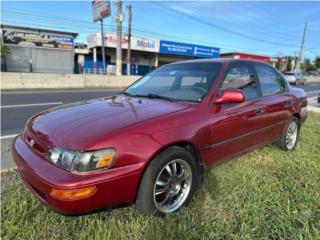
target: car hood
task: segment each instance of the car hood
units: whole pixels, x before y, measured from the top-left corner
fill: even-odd
[[[122,129],[140,122],[164,115],[180,111],[190,106],[188,103],[172,102],[160,99],[138,98],[132,98],[121,95],[113,97],[91,100],[62,106],[48,110],[36,115],[28,121],[26,135],[30,138],[34,139],[47,147],[56,146],[71,150],[87,150],[92,143],[100,139],[105,138]]]

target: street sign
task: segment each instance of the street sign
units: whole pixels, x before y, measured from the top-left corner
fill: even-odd
[[[111,15],[111,11],[110,0],[105,1],[103,0],[94,0],[96,1],[92,1],[92,9],[93,21],[96,22],[102,20],[102,19]]]

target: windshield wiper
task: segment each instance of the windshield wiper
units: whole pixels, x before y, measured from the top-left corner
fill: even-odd
[[[163,99],[169,101],[176,101],[176,99],[160,95],[156,94],[151,94],[153,93],[147,94],[131,94],[125,91],[119,93],[121,94],[132,97],[137,97],[152,98]]]
[[[153,98],[162,99],[173,102],[174,101],[176,101],[176,99],[160,95],[156,94],[155,94],[149,93],[151,94],[141,95],[134,95],[134,97],[142,97]]]

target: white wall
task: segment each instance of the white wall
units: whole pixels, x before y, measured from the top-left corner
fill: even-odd
[[[309,82],[320,82],[320,77],[318,76],[307,76],[305,77],[306,79],[307,84]]]
[[[1,72],[1,89],[22,89],[45,88],[75,88],[98,87],[125,87],[137,80],[140,76],[119,76],[121,77],[114,76],[86,74],[55,74],[33,73],[21,73]]]

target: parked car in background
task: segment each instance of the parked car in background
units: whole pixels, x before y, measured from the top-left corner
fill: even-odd
[[[287,80],[290,84],[297,85],[304,85],[305,81],[305,78],[301,72],[288,72],[284,73],[284,75]]]
[[[205,171],[222,162],[267,144],[274,143],[283,151],[292,151],[296,146],[301,125],[307,119],[307,96],[303,89],[291,87],[279,72],[266,63],[252,60],[228,59],[203,59],[182,62],[166,65],[143,77],[116,96],[75,103],[45,111],[34,116],[27,122],[25,132],[14,139],[12,153],[22,179],[31,192],[42,202],[60,212],[67,213],[81,213],[112,205],[124,204],[134,202],[138,210],[147,215],[172,213],[180,209],[190,201],[194,192],[202,183]]]
[[[310,71],[306,72],[305,76],[319,76],[319,73],[316,71]]]

